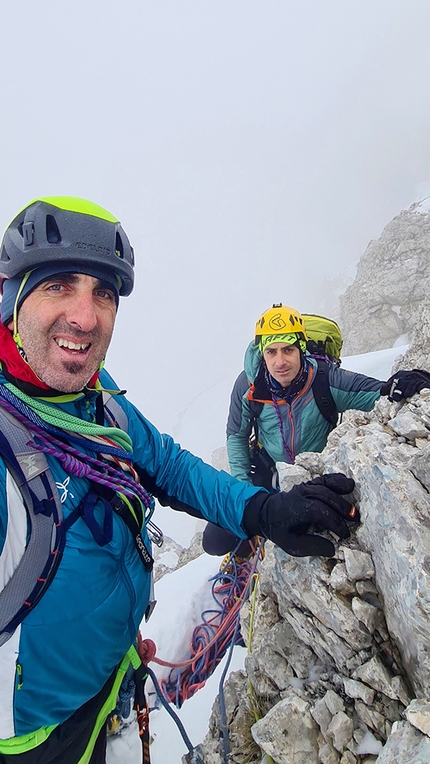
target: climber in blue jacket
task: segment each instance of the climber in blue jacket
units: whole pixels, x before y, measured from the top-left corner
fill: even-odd
[[[134,253],[119,220],[98,205],[73,197],[51,197],[34,200],[17,215],[5,232],[0,253],[2,288],[0,335],[0,410],[4,424],[0,439],[0,657],[2,667],[0,697],[0,764],[104,764],[106,747],[106,719],[115,706],[119,685],[130,663],[139,626],[150,603],[152,558],[147,526],[155,495],[164,503],[219,524],[243,540],[258,534],[270,539],[292,555],[333,555],[333,542],[311,530],[316,526],[345,539],[349,534],[347,521],[358,521],[358,514],[345,496],[351,493],[355,483],[343,475],[329,475],[274,495],[214,469],[161,433],[129,402],[103,367],[120,298],[131,293],[134,281]],[[36,571],[36,558],[41,542],[34,529],[46,520],[53,534],[42,575]],[[23,433],[23,453],[19,454],[9,438],[13,428]],[[27,589],[38,594],[28,598]]]

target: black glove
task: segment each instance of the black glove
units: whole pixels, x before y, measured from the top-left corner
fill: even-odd
[[[390,401],[399,401],[405,398],[409,398],[416,393],[425,388],[430,388],[430,373],[419,369],[414,369],[410,371],[400,370],[389,378],[381,387],[380,392],[382,396],[387,396]]]
[[[335,550],[333,543],[324,537],[307,533],[311,526],[316,526],[316,530],[330,530],[343,540],[350,535],[346,520],[359,522],[359,514],[353,505],[341,495],[353,492],[355,484],[353,480],[340,473],[334,473],[321,476],[309,482],[296,485],[288,492],[281,492],[274,494],[258,493],[246,504],[243,520],[243,526],[249,537],[259,535],[269,539],[293,556],[308,556],[313,555],[331,557]]]

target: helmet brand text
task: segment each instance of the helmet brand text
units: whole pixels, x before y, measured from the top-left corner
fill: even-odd
[[[87,250],[101,254],[110,255],[111,253],[111,249],[100,245],[96,245],[91,243],[80,242],[76,242],[74,246],[80,249]]]

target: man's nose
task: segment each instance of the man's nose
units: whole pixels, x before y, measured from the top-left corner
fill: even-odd
[[[90,292],[83,292],[77,295],[75,295],[68,305],[66,312],[66,318],[68,323],[84,332],[88,332],[93,330],[97,323],[97,318],[92,291]]]

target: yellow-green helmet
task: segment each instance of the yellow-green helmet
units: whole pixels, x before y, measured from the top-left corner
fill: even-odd
[[[84,199],[76,197],[47,197],[34,200],[19,213],[7,228],[2,241],[0,253],[0,275],[10,279],[42,266],[58,263],[64,270],[64,265],[70,263],[78,266],[93,265],[113,274],[117,277],[119,294],[126,296],[132,292],[134,281],[134,253],[127,236],[117,218],[100,206]]]

